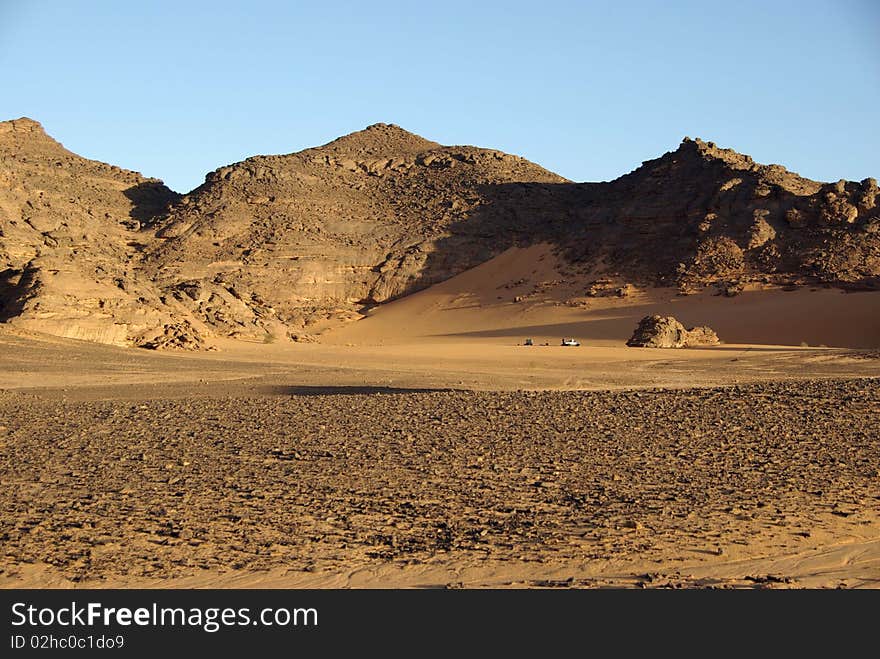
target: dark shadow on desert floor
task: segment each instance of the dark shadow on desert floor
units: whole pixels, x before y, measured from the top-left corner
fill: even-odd
[[[448,388],[409,388],[382,386],[356,385],[346,386],[320,386],[298,385],[296,386],[270,386],[257,388],[258,393],[270,395],[307,396],[377,395],[421,394],[430,393],[452,392],[456,390]]]

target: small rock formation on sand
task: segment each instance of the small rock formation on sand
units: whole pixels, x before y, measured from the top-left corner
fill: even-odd
[[[156,350],[176,349],[181,350],[197,350],[210,349],[200,332],[188,321],[165,325],[162,331],[155,337],[142,343],[139,347]]]
[[[631,347],[671,348],[678,348],[718,344],[719,340],[716,334],[711,328],[703,326],[687,329],[678,320],[670,316],[665,317],[657,315],[643,317],[627,344]]]

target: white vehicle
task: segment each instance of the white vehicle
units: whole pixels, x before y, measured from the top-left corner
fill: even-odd
[[[561,345],[564,346],[580,346],[580,344],[576,339],[572,338],[563,338],[562,341]]]

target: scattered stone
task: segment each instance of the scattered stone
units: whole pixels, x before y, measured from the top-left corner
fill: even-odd
[[[203,336],[187,321],[182,322],[165,325],[161,334],[140,344],[140,347],[153,350],[181,349],[186,350],[198,350],[207,348]]]

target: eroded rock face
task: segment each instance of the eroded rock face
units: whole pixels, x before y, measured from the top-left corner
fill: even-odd
[[[652,315],[644,317],[640,322],[632,336],[627,342],[627,346],[634,347],[665,348],[679,348],[712,345],[717,345],[719,340],[716,334],[711,328],[703,326],[686,329],[683,324],[671,316]]]
[[[156,179],[148,179],[132,171],[79,157],[48,136],[39,123],[28,119],[0,122],[0,272],[0,318],[27,328],[66,337],[130,346],[133,337],[171,320],[176,311],[166,308],[152,283],[134,272],[146,239],[142,226],[148,226],[151,219],[165,212],[177,196]]]

